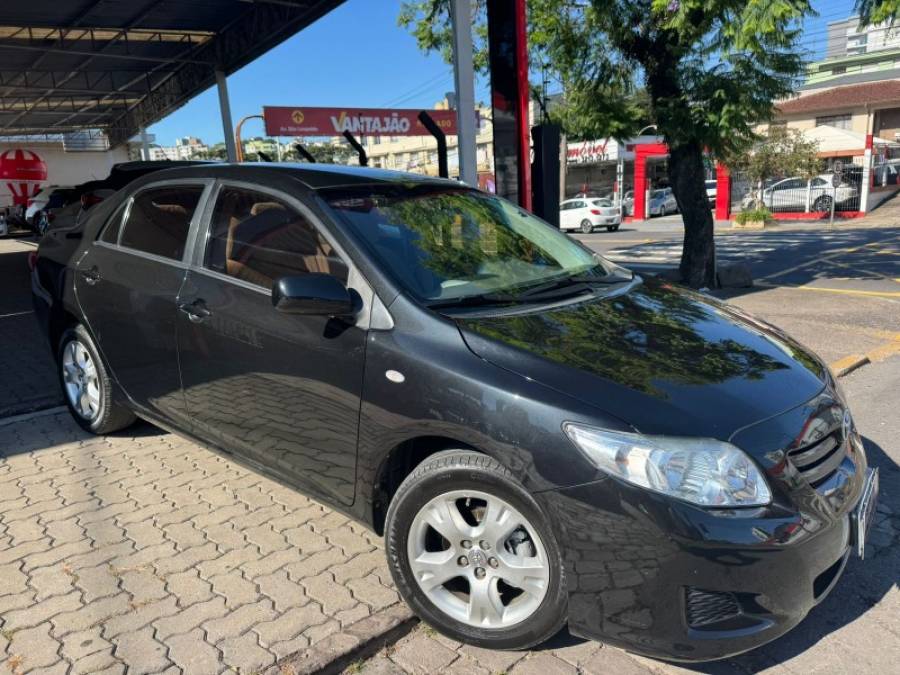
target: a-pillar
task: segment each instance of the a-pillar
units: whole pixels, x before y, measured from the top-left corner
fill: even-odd
[[[715,219],[720,221],[729,220],[731,213],[731,178],[730,173],[727,167],[717,162],[716,165],[716,190],[715,213]]]

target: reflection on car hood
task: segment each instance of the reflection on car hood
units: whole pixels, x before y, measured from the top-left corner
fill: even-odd
[[[653,279],[635,285],[629,293],[531,312],[457,317],[458,326],[471,350],[488,361],[601,408],[643,432],[728,438],[734,431],[808,401],[822,389],[826,381],[824,366],[815,356],[775,328],[713,298]]]

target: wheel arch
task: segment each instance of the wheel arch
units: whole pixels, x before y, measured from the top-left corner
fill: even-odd
[[[380,536],[384,534],[385,519],[391,501],[400,485],[421,462],[432,455],[444,450],[457,449],[486,453],[470,444],[448,436],[423,435],[407,439],[396,445],[387,452],[382,460],[375,477],[371,504],[371,521],[374,531]]]

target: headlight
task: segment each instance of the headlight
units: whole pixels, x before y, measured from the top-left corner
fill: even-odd
[[[771,500],[771,493],[764,477],[751,459],[740,449],[730,444],[712,439],[652,436],[605,430],[566,422],[563,428],[571,440],[602,470],[638,486],[706,507],[766,506]]]

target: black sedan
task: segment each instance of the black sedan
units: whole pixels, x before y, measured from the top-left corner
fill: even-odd
[[[81,426],[99,435],[122,429],[139,417],[191,438],[344,511],[384,535],[388,561],[400,593],[422,618],[452,638],[489,648],[520,649],[545,641],[567,623],[572,632],[646,654],[687,661],[721,658],[761,645],[795,626],[835,585],[851,552],[861,552],[878,488],[840,389],[820,360],[782,332],[716,300],[618,267],[509,202],[452,182],[367,169],[282,165],[207,165],[150,173],[97,206],[81,227],[50,231],[32,261],[35,306],[50,342],[70,411]]]

